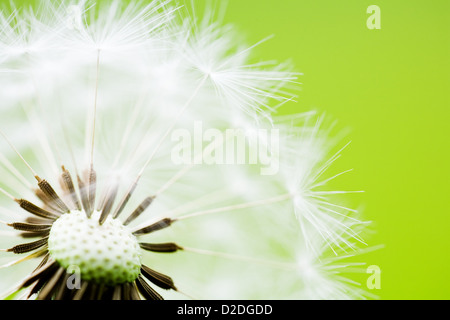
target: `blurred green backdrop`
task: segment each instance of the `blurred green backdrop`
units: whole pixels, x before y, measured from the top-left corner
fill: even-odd
[[[450,28],[448,24],[450,0],[421,1],[377,0],[370,1],[360,0],[228,0],[225,21],[236,25],[250,45],[270,35],[276,36],[256,49],[257,58],[266,59],[291,60],[298,71],[305,73],[301,78],[302,86],[298,102],[289,104],[289,111],[296,112],[314,109],[325,112],[334,119],[339,120],[339,127],[351,129],[348,138],[353,142],[333,169],[337,171],[355,168],[354,172],[341,178],[338,185],[343,189],[366,190],[357,201],[363,205],[365,219],[374,221],[372,228],[376,232],[366,238],[369,245],[383,244],[385,248],[365,254],[358,259],[370,265],[378,265],[381,269],[381,289],[371,291],[382,299],[450,299],[450,280],[448,276],[450,261],[450,242],[449,238],[450,216],[448,206],[449,191],[450,85]],[[370,15],[365,11],[369,5],[378,5],[381,11],[381,29],[369,30],[365,24]],[[200,9],[208,0],[193,0],[194,5]],[[368,275],[364,273],[357,279],[364,282]],[[35,1],[23,0],[28,4]]]
[[[253,43],[271,34],[276,36],[256,50],[263,58],[291,59],[298,70],[305,74],[301,77],[302,87],[298,102],[289,105],[291,112],[312,109],[322,110],[339,121],[339,127],[352,129],[348,137],[352,142],[336,165],[336,170],[354,168],[354,172],[341,178],[338,183],[344,188],[366,190],[360,198],[366,219],[375,221],[372,227],[376,233],[366,238],[370,245],[384,244],[384,248],[361,256],[361,260],[381,267],[381,289],[371,291],[382,299],[450,299],[450,240],[449,236],[450,216],[449,205],[450,121],[450,28],[448,22],[450,11],[450,0],[423,1],[373,0],[312,1],[290,0],[229,0],[226,21],[236,24],[247,36],[248,42]],[[378,5],[380,9],[381,29],[369,30],[365,24],[369,16],[366,12],[368,5]]]

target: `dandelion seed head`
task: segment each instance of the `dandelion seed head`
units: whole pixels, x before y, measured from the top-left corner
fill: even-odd
[[[68,215],[64,215],[53,224],[49,236],[48,244],[50,255],[64,267],[78,266],[82,272],[81,276],[84,280],[113,285],[135,281],[139,274],[141,266],[140,257],[140,248],[136,238],[119,221],[109,218],[101,225],[97,222],[101,212],[95,212],[91,218],[87,218],[84,212],[75,211]]]

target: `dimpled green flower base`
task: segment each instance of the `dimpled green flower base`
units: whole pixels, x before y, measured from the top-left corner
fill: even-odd
[[[81,275],[81,279],[107,285],[114,285],[134,281],[140,273],[141,264],[140,259],[140,247],[136,239],[119,220],[108,218],[101,226],[98,222],[100,213],[94,212],[91,218],[87,218],[85,212],[74,211],[63,215],[53,223],[48,240],[48,248],[51,256],[64,268],[79,268]]]

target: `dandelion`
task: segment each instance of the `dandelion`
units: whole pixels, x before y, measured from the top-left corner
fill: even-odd
[[[160,300],[164,298],[302,298],[362,298],[364,293],[336,271],[354,266],[340,262],[357,253],[365,223],[359,220],[358,212],[335,200],[332,196],[353,191],[327,191],[322,188],[341,174],[325,178],[327,170],[340,155],[340,151],[330,158],[331,128],[321,123],[323,119],[312,111],[280,118],[275,112],[296,96],[292,92],[299,76],[285,64],[251,62],[251,48],[237,43],[233,28],[213,21],[214,13],[210,8],[200,21],[170,1],[154,1],[149,4],[113,2],[98,5],[84,1],[73,4],[49,1],[35,9],[16,9],[0,15],[0,80],[1,118],[0,191],[2,195],[0,213],[0,269],[5,298],[44,299],[139,299]],[[198,136],[195,124],[200,121],[204,129],[216,129],[202,136],[207,143],[193,148],[192,161],[186,164],[173,161],[174,131]],[[216,163],[199,159],[218,159],[232,139],[226,135],[227,129],[239,129],[248,161],[243,163]]]

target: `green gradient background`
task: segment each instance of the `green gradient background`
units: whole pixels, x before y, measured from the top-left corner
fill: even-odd
[[[354,172],[341,178],[338,185],[345,189],[361,189],[366,191],[357,200],[364,205],[364,218],[374,221],[373,228],[376,232],[366,239],[370,245],[384,244],[385,248],[363,255],[360,260],[381,267],[381,290],[371,290],[382,299],[450,299],[450,236],[449,196],[450,128],[449,95],[450,83],[450,28],[448,22],[450,14],[450,0],[427,1],[365,0],[308,0],[229,0],[225,21],[237,25],[250,45],[272,34],[276,36],[256,49],[257,58],[283,61],[290,59],[299,71],[304,73],[300,80],[304,84],[297,103],[292,103],[287,107],[293,112],[315,109],[324,111],[339,122],[339,127],[351,129],[348,137],[353,142],[333,169],[337,171],[355,168]],[[366,8],[374,3],[381,8],[381,30],[369,30],[366,26]],[[194,0],[195,6],[202,7],[206,1]],[[368,274],[358,276],[364,281]]]
[[[364,206],[364,217],[374,221],[375,234],[367,238],[369,245],[384,244],[384,248],[361,256],[368,265],[375,264],[381,268],[381,290],[371,290],[382,299],[450,299],[450,226],[449,203],[450,75],[450,28],[448,22],[450,11],[450,1],[407,1],[319,0],[311,1],[289,0],[229,0],[226,21],[232,22],[245,32],[251,44],[271,34],[276,36],[256,50],[263,57],[292,60],[298,70],[305,74],[301,77],[302,89],[297,104],[289,104],[291,112],[312,108],[324,111],[339,121],[339,127],[352,129],[348,136],[352,143],[337,164],[336,170],[354,168],[354,172],[339,179],[342,188],[366,190],[360,199]],[[381,10],[381,30],[369,30],[366,26],[367,6],[377,4]]]

